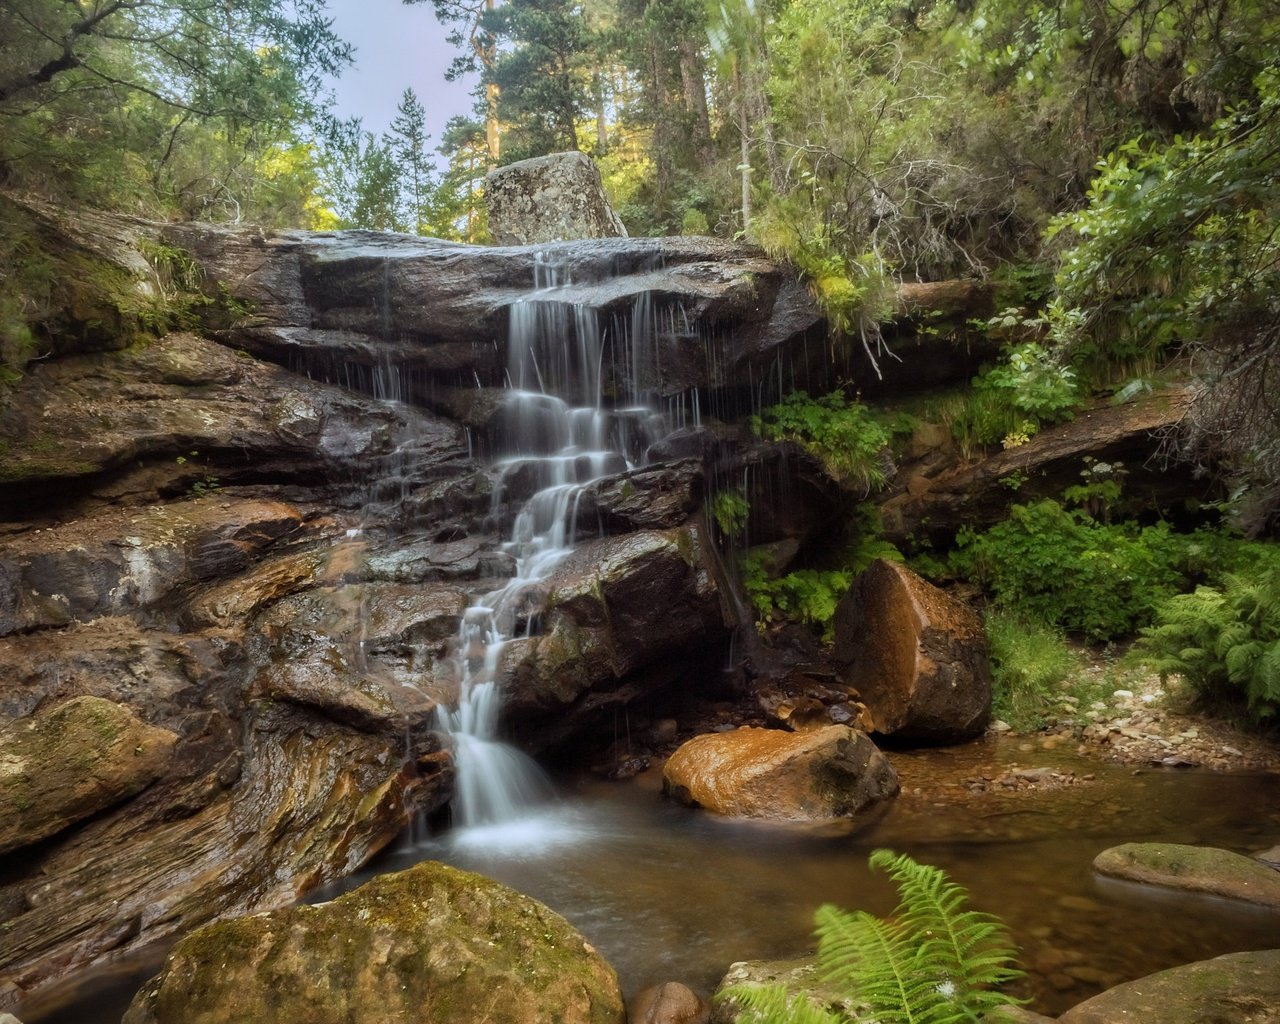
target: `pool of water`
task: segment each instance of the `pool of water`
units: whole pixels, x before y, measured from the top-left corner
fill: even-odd
[[[1220,899],[1183,896],[1093,877],[1090,865],[1097,852],[1119,842],[1161,840],[1255,850],[1280,841],[1280,776],[1165,769],[1138,772],[1007,739],[942,750],[891,754],[905,789],[888,814],[870,829],[850,835],[720,820],[662,798],[655,770],[623,784],[579,777],[560,779],[562,797],[514,824],[405,839],[355,878],[314,898],[329,898],[375,874],[433,858],[491,876],[541,900],[571,920],[617,969],[628,996],[651,984],[675,979],[708,994],[734,960],[795,957],[811,949],[812,912],[825,901],[884,915],[896,902],[891,885],[867,869],[868,852],[883,845],[943,868],[970,891],[974,907],[1000,915],[1008,924],[1029,974],[1021,984],[1034,1009],[1053,1015],[1112,984],[1178,964],[1232,951],[1280,947],[1280,913]],[[107,985],[87,981],[93,997],[58,1010],[18,1013],[29,1024],[117,1022],[137,977]],[[972,791],[1013,766],[1046,766],[1076,775],[1077,784],[1048,792]]]

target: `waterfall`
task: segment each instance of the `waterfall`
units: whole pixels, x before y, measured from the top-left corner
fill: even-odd
[[[502,549],[515,558],[515,575],[501,587],[481,596],[467,609],[452,648],[453,675],[459,682],[458,707],[442,710],[441,722],[455,739],[458,780],[453,804],[454,822],[464,827],[513,820],[531,805],[550,797],[550,783],[531,758],[499,740],[498,723],[504,646],[518,636],[529,636],[536,615],[529,615],[529,592],[548,577],[575,546],[579,502],[585,488],[599,478],[631,469],[642,461],[646,447],[666,432],[667,418],[654,409],[641,383],[657,375],[654,320],[649,300],[637,302],[629,318],[614,317],[604,329],[595,308],[556,299],[556,290],[569,283],[563,270],[539,254],[535,260],[535,290],[510,308],[506,393],[491,516],[499,522],[510,494],[531,492],[516,515]],[[621,403],[605,407],[606,350],[612,347],[610,365],[625,367],[628,377]]]

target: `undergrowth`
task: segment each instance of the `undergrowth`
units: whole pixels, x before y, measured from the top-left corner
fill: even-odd
[[[892,430],[877,420],[865,405],[855,402],[851,403],[838,391],[815,399],[802,391],[795,391],[777,404],[752,417],[752,428],[757,435],[767,439],[795,441],[821,461],[829,474],[835,480],[858,486],[869,492],[881,488],[886,482],[887,461],[882,457],[892,438]]]
[[[1060,630],[1029,618],[1014,609],[994,608],[986,615],[985,624],[989,644],[993,687],[993,716],[1007,723],[1017,732],[1035,731],[1048,724],[1060,710],[1065,687],[1083,671],[1084,661],[1080,653],[1071,647]]]

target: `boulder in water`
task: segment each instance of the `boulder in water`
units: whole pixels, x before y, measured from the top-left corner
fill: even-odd
[[[1253,858],[1222,849],[1170,843],[1129,843],[1103,850],[1093,861],[1093,869],[1103,875],[1180,890],[1227,897],[1280,908],[1280,871]]]
[[[925,742],[955,742],[981,734],[988,721],[991,703],[991,678],[986,637],[980,616],[898,563],[878,559],[857,579],[837,608],[834,619],[836,661],[845,683],[856,690],[872,721],[872,732]]]
[[[1243,1024],[1280,1024],[1280,950],[1234,953],[1165,970],[1110,989],[1075,1006],[1059,1017],[1059,1024],[1130,1024],[1139,1020],[1163,1024],[1210,1024],[1214,1022],[1237,1022]]]
[[[683,802],[723,815],[798,821],[823,821],[854,816],[883,804],[897,794],[900,782],[887,760],[864,733],[845,726],[833,725],[823,729],[801,733],[759,728],[746,728],[698,736],[679,747],[664,767],[663,790]]]
[[[498,245],[519,245],[581,239],[626,236],[627,232],[605,195],[599,171],[587,154],[575,151],[550,154],[513,163],[490,172],[485,180],[484,189],[490,232]]]
[[[463,1024],[473,1021],[506,1024],[624,1024],[621,991],[614,971],[568,922],[538,902],[487,878],[427,861],[403,872],[380,876],[328,904],[298,906],[209,925],[184,938],[169,956],[163,970],[138,993],[124,1019],[125,1024],[204,1024],[251,1020],[259,1024],[393,1024]]]
[[[676,982],[668,982],[642,990],[628,1007],[628,1019],[631,1024],[708,1024],[710,1009],[705,1001],[686,985]]]

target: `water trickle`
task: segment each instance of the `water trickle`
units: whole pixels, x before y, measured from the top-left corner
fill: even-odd
[[[556,290],[569,283],[563,268],[539,256],[535,262],[535,291],[511,307],[506,376],[508,386],[495,462],[491,517],[495,525],[511,521],[503,550],[515,558],[515,574],[505,584],[477,598],[466,612],[453,645],[452,666],[459,685],[458,707],[442,711],[441,722],[455,738],[458,776],[453,808],[455,823],[462,826],[490,825],[517,819],[550,796],[551,786],[534,761],[499,739],[499,712],[504,649],[518,635],[529,636],[536,620],[538,589],[578,541],[579,507],[585,488],[600,478],[636,467],[648,446],[668,431],[668,418],[656,411],[645,383],[658,380],[654,314],[648,298],[638,302],[628,318],[612,317],[605,328],[595,308],[558,299]],[[606,385],[620,401],[606,405]]]

